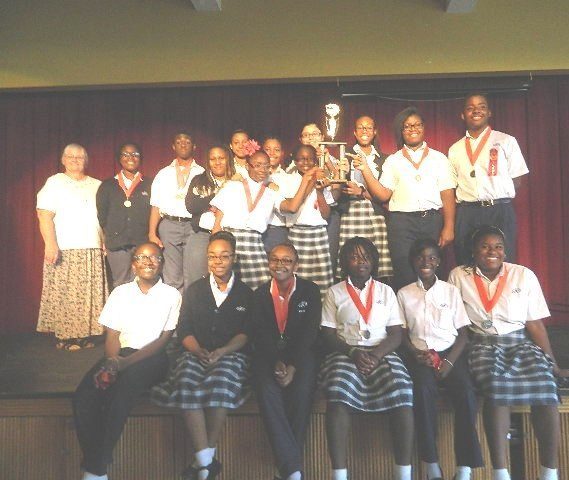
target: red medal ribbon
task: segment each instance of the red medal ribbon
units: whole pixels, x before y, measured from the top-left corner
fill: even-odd
[[[124,180],[123,175],[121,170],[117,176],[118,183],[121,188],[125,194],[127,200],[128,200],[138,185],[142,180],[142,175],[138,171],[131,183],[131,187],[127,189]]]
[[[481,276],[476,273],[474,275],[474,280],[479,296],[479,297],[483,304],[485,310],[488,314],[492,310],[500,298],[504,289],[508,274],[508,270],[505,270],[503,275],[500,278],[494,296],[490,299],[486,290]]]
[[[291,279],[290,283],[283,297],[280,297],[278,287],[274,279],[271,282],[270,292],[272,297],[276,320],[278,329],[281,336],[284,334],[288,319],[288,306],[292,290],[294,283],[294,279]]]
[[[419,162],[417,163],[414,162],[411,157],[407,150],[407,146],[404,146],[401,150],[401,151],[403,155],[414,167],[417,171],[419,169],[422,163],[427,156],[429,152],[429,150],[428,146],[425,146],[425,148],[421,158]]]
[[[266,188],[266,184],[262,184],[262,185],[254,201],[252,199],[250,188],[248,182],[244,179],[242,181],[244,188],[248,207],[248,211],[251,212],[255,209],[263,194]]]
[[[491,127],[487,127],[487,131],[486,132],[480,141],[474,153],[473,154],[470,142],[470,137],[466,136],[465,139],[466,152],[472,166],[474,166],[481,152],[488,140],[492,130]]]
[[[177,160],[176,161],[176,175],[177,179],[178,189],[183,189],[188,181],[190,169],[191,169],[191,163],[188,167],[180,166]],[[186,171],[186,167],[187,169],[187,174]]]
[[[369,318],[373,303],[374,281],[370,278],[371,283],[366,300],[366,304],[365,309],[362,303],[359,296],[352,285],[346,280],[345,282],[346,288],[352,300],[366,324],[368,324]]]

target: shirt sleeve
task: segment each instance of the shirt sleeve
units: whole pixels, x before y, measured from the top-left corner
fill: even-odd
[[[210,203],[210,205],[217,208],[223,212],[227,204],[228,198],[230,196],[233,189],[233,184],[228,184],[219,190],[219,191],[213,198]]]
[[[57,189],[53,176],[47,179],[47,180],[44,186],[40,190],[37,195],[37,202],[36,207],[37,209],[46,210],[56,213],[57,207],[57,199],[56,195]]]
[[[395,177],[395,173],[393,167],[394,159],[394,155],[390,155],[386,160],[383,166],[381,176],[379,181],[384,187],[389,189],[392,191],[394,190],[396,185]]]
[[[405,324],[403,316],[401,312],[397,298],[395,294],[391,288],[387,286],[388,292],[386,295],[386,306],[388,310],[389,314],[386,324],[386,327],[401,325],[402,326]]]
[[[155,207],[160,208],[161,200],[161,194],[160,183],[162,176],[162,171],[159,171],[155,177],[151,185],[150,205]]]
[[[405,313],[405,301],[403,293],[400,289],[397,294],[398,305],[400,316],[403,322],[403,328],[408,328],[407,321]]]
[[[336,203],[336,201],[333,196],[330,187],[325,187],[327,188],[323,189],[323,195],[325,200],[328,205],[332,205]]]
[[[456,188],[457,184],[456,183],[455,177],[453,174],[451,165],[449,160],[445,155],[441,155],[439,166],[439,172],[438,183],[439,191],[447,190]]]
[[[123,289],[119,287],[111,292],[104,306],[99,318],[99,324],[100,324],[113,330],[122,331],[123,326],[121,321],[124,317],[123,313],[120,308],[120,293]]]
[[[529,305],[526,321],[538,320],[549,317],[550,313],[538,279],[534,272],[526,268],[525,269],[525,275],[528,286]]]
[[[172,303],[166,324],[165,323],[164,331],[170,331],[176,329],[177,324],[179,319],[182,300],[181,294],[177,290],[173,296],[173,300]]]
[[[322,315],[321,326],[326,327],[337,329],[337,307],[335,302],[334,293],[331,287],[327,292],[323,305],[322,310]]]
[[[462,297],[457,287],[451,284],[451,307],[454,314],[454,319],[453,323],[456,330],[457,330],[465,326],[471,325],[471,322],[467,314]]]
[[[511,178],[515,178],[529,173],[529,171],[522,153],[518,143],[514,137],[510,137],[509,140],[505,146],[505,154],[507,159],[508,169],[509,174]]]

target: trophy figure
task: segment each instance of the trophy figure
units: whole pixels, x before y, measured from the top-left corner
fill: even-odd
[[[348,161],[345,153],[347,143],[334,140],[338,132],[339,126],[339,116],[341,111],[339,105],[332,103],[325,105],[326,120],[325,118],[326,132],[325,139],[330,139],[319,143],[319,154],[318,156],[320,168],[325,168],[326,152],[326,147],[339,147],[339,179],[331,180],[331,183],[345,183],[347,180],[346,176],[347,174],[346,170],[342,167],[344,163]]]

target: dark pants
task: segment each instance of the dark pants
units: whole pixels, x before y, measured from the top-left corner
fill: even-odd
[[[277,467],[281,478],[286,478],[295,471],[302,471],[302,459],[305,436],[310,417],[316,383],[318,362],[313,354],[305,358],[299,363],[292,382],[287,388],[282,388],[274,379],[274,366],[258,358],[254,363],[254,370],[257,398],[260,410],[271,445]]]
[[[267,229],[262,236],[264,247],[267,254],[273,249],[276,245],[288,242],[288,228],[283,226],[277,226],[269,225]]]
[[[472,251],[471,238],[475,229],[483,225],[492,225],[501,229],[504,233],[507,262],[516,263],[517,253],[517,247],[516,243],[517,235],[517,225],[514,207],[512,202],[485,207],[483,206],[458,204],[456,212],[455,231],[455,255],[457,265],[467,264],[472,258]]]
[[[132,256],[136,247],[132,245],[113,251],[107,250],[106,257],[111,273],[112,287],[114,288],[125,283],[131,282],[134,278],[134,274],[132,270]]]
[[[450,398],[454,408],[454,447],[457,466],[468,466],[473,468],[483,466],[483,461],[476,426],[478,407],[467,364],[467,356],[464,352],[455,363],[448,376],[443,380],[438,380],[433,368],[419,364],[408,352],[404,357],[406,365],[413,381],[414,412],[418,443],[419,456],[422,461],[430,463],[438,462],[438,456],[436,444],[437,420],[437,398],[441,384]],[[440,352],[441,359],[446,356],[447,352]]]
[[[386,219],[387,226],[388,242],[394,274],[392,287],[396,291],[412,282],[416,281],[416,275],[409,261],[409,252],[412,245],[417,239],[424,238],[431,238],[438,241],[443,223],[442,214],[438,211],[426,211],[423,217],[417,212],[390,212]]]
[[[335,275],[339,250],[340,234],[340,229],[341,217],[340,213],[336,207],[331,207],[330,215],[327,221],[327,231],[329,242],[330,250],[330,255],[332,270]]]
[[[130,411],[142,393],[146,391],[164,377],[168,366],[168,360],[164,351],[153,356],[135,363],[120,373],[115,383],[105,390],[97,389],[94,384],[93,377],[100,367],[104,359],[98,362],[85,376],[76,390],[73,400],[73,408],[76,431],[83,456],[82,467],[87,471],[96,475],[105,475],[107,471],[107,465],[112,462],[112,452],[122,432]]]

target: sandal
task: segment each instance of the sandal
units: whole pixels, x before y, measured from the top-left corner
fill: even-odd
[[[80,345],[72,341],[66,340],[62,340],[64,341],[59,341],[56,345],[57,350],[62,350],[72,352],[77,351],[81,349]]]

